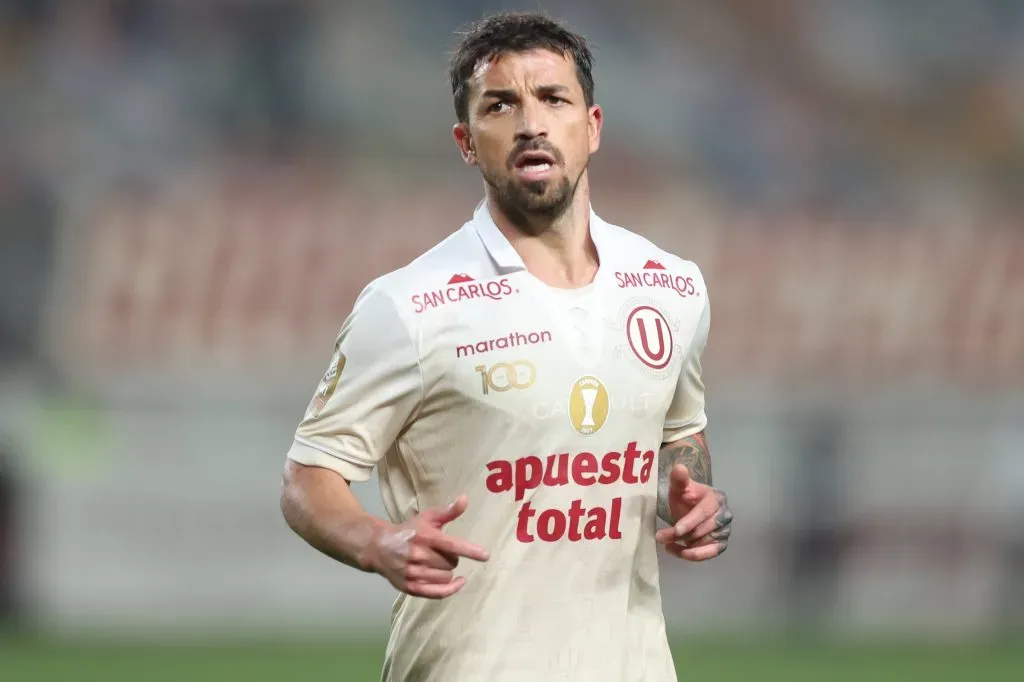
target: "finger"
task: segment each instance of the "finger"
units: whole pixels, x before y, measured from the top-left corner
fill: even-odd
[[[724,526],[726,527],[719,528],[709,533],[707,537],[714,540],[727,543],[731,535],[732,527],[730,526]]]
[[[692,507],[701,502],[710,492],[710,488],[704,485],[691,480],[687,487],[677,493],[677,499],[687,506]]]
[[[689,545],[678,543],[670,543],[666,545],[666,551],[671,554],[679,558],[693,562],[698,562],[707,560],[718,556],[724,552],[727,547],[727,542],[722,542],[709,539],[701,542]]]
[[[417,564],[413,564],[407,567],[405,574],[406,583],[431,583],[442,584],[452,582],[454,576],[452,571]]]
[[[468,496],[464,495],[460,495],[455,501],[445,507],[438,509],[430,509],[420,515],[434,525],[441,527],[450,522],[456,519],[463,514],[468,506]]]
[[[674,524],[675,538],[682,538],[691,532],[710,518],[713,518],[717,510],[717,502],[713,496],[708,496],[699,503],[693,509]]]
[[[691,480],[688,468],[684,465],[676,463],[673,467],[670,473],[670,482],[673,486],[677,486],[681,489],[685,489]]]
[[[681,537],[681,539],[690,543],[711,535],[716,532],[726,532],[731,531],[730,525],[732,521],[732,516],[728,509],[721,508],[715,514],[703,521],[692,530]],[[714,536],[718,539],[722,539],[720,536]]]
[[[421,544],[414,545],[410,551],[408,556],[408,560],[410,564],[426,566],[443,570],[452,570],[457,566],[459,561],[458,557],[446,552],[438,551],[421,538],[420,540]]]
[[[430,547],[436,551],[446,553],[451,555],[464,557],[478,561],[487,561],[490,555],[486,549],[468,541],[443,534],[440,530],[436,532],[421,534],[421,538]]]
[[[668,526],[668,527],[658,530],[655,536],[656,542],[663,544],[673,542],[676,538],[676,529],[672,526]]]
[[[657,531],[654,538],[662,544],[687,537],[696,537],[692,529],[710,523],[714,518],[713,501],[702,499],[691,510],[673,525]]]
[[[717,527],[706,533],[699,535],[695,532],[690,534],[685,537],[676,539],[679,542],[691,547],[706,542],[728,542],[731,536],[731,526],[726,526],[721,528]]]
[[[693,562],[699,562],[711,559],[721,555],[727,549],[727,544],[720,542],[714,542],[710,544],[694,547],[688,547],[682,550],[679,556],[685,560]]]
[[[665,551],[670,554],[679,558],[682,551],[686,546],[675,542],[670,542],[665,544]]]
[[[434,554],[436,555],[436,560],[432,561],[430,565],[447,570],[454,570],[459,564],[459,557],[450,553],[442,551],[434,550]]]
[[[465,583],[465,579],[461,576],[448,583],[443,584],[431,583],[412,583],[407,585],[404,591],[412,596],[422,597],[430,599],[442,599],[451,596],[460,590]]]

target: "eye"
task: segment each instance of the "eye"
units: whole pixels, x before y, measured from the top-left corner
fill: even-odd
[[[487,106],[487,113],[499,113],[503,111],[503,107],[507,107],[509,103],[501,101],[497,101]]]
[[[553,95],[549,95],[544,99],[550,104],[562,104],[566,103],[566,100],[560,97]]]

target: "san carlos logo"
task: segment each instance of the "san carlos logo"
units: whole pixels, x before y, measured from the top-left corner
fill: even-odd
[[[414,307],[414,312],[418,314],[430,309],[464,301],[484,298],[497,301],[518,293],[518,289],[513,288],[508,277],[477,282],[470,275],[463,273],[457,273],[451,276],[446,287],[428,290],[412,295],[410,300]]]
[[[570,391],[568,412],[571,424],[577,433],[584,436],[592,435],[601,429],[608,418],[610,401],[607,389],[598,378],[589,375],[580,378],[573,385]]]

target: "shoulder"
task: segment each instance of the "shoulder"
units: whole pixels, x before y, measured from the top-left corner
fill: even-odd
[[[437,244],[404,266],[380,275],[365,286],[356,301],[356,309],[365,305],[387,305],[397,311],[398,316],[411,328],[415,326],[416,317],[437,296],[443,297],[447,289],[475,281],[489,279],[497,275],[494,267],[472,223],[468,222]]]
[[[661,247],[639,233],[623,227],[602,221],[601,226],[601,238],[608,253],[612,254],[612,265],[618,280],[622,281],[638,277],[661,279],[670,284],[681,293],[706,298],[707,292],[705,280],[698,264]]]

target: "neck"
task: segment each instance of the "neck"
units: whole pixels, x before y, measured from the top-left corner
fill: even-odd
[[[495,224],[520,255],[529,272],[545,283],[555,287],[574,288],[587,285],[592,281],[599,265],[598,254],[590,233],[590,195],[586,174],[577,186],[572,202],[565,212],[552,220],[531,224],[529,232],[516,225],[501,209],[488,190],[487,205]]]

